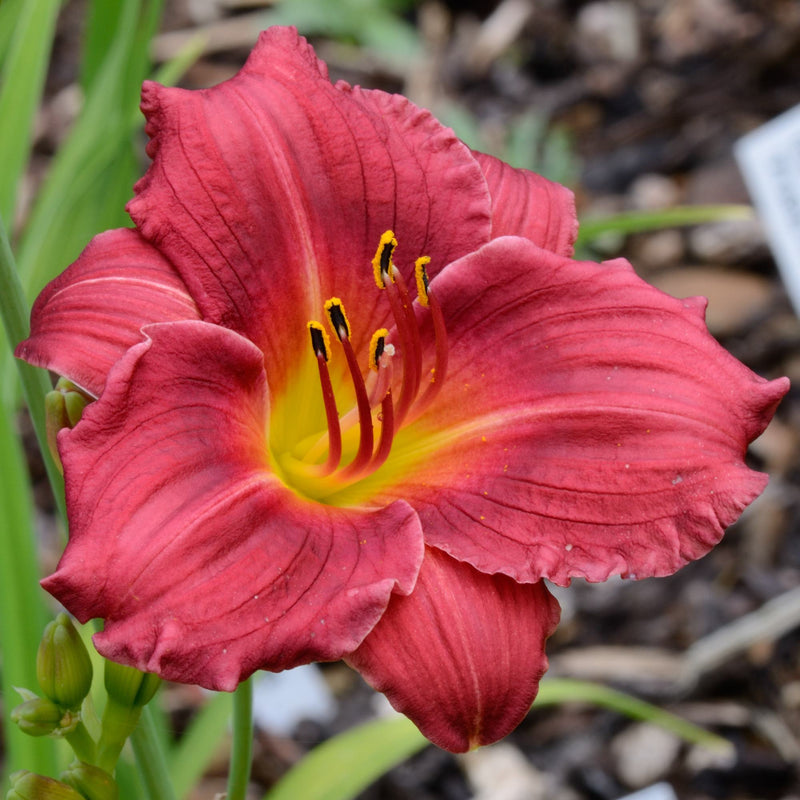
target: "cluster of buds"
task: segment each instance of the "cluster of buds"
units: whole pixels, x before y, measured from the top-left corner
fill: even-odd
[[[93,765],[76,760],[61,776],[61,781],[24,770],[15,773],[10,776],[11,787],[6,796],[6,800],[117,800],[119,793],[118,788],[112,776],[107,772]]]
[[[80,708],[91,687],[93,672],[90,656],[78,632],[67,615],[62,613],[46,627],[38,649],[36,667],[37,678],[43,698],[26,689],[17,689],[24,702],[12,711],[12,718],[24,733],[35,736],[53,735],[62,736],[74,731],[80,719]]]
[[[24,701],[12,711],[12,718],[23,732],[33,736],[52,736],[65,738],[78,758],[60,776],[59,780],[22,770],[11,775],[11,786],[5,800],[117,800],[119,792],[112,774],[123,745],[135,727],[144,706],[154,695],[160,684],[160,678],[114,662],[105,662],[104,681],[107,697],[102,719],[99,724],[99,737],[92,737],[84,724],[82,709],[92,686],[93,670],[90,655],[78,631],[67,614],[62,613],[46,627],[37,654],[36,671],[42,697],[26,689],[17,689]]]

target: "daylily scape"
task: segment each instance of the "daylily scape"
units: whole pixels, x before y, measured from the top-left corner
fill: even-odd
[[[42,583],[78,620],[104,619],[94,643],[104,656],[171,679],[229,691],[257,669],[282,670],[304,663],[344,658],[434,742],[456,752],[494,741],[511,731],[528,711],[546,667],[545,642],[557,624],[560,609],[543,582],[667,575],[707,552],[767,483],[744,463],[747,445],[765,429],[789,381],[764,381],[723,350],[706,331],[703,299],[676,300],[645,284],[623,259],[597,264],[571,258],[577,227],[572,195],[563,187],[469,149],[436,119],[401,96],[330,83],[325,66],[293,28],[265,31],[244,67],[234,78],[208,90],[189,91],[145,83],[142,96],[152,163],[127,207],[136,227],[101,233],[66,271],[45,288],[33,307],[31,337],[17,347],[17,356],[68,378],[92,398],[77,425],[59,432],[71,537],[56,571]]]

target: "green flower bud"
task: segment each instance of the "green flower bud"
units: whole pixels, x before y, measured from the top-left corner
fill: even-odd
[[[45,629],[37,655],[37,677],[43,693],[52,701],[63,708],[77,710],[90,690],[93,671],[89,654],[78,632],[67,615],[61,612]]]
[[[54,779],[23,770],[13,773],[10,777],[11,787],[6,796],[6,800],[85,800],[82,795],[70,786]]]
[[[74,384],[63,377],[57,381],[56,388],[45,396],[45,408],[46,436],[50,452],[59,469],[63,471],[57,446],[57,434],[61,429],[74,427],[81,418],[84,408],[93,400]]]
[[[75,788],[87,800],[118,800],[119,790],[115,781],[109,773],[99,767],[80,761],[74,761],[66,771],[61,774],[61,779],[66,783]]]
[[[46,698],[35,697],[27,700],[13,709],[10,716],[23,732],[32,736],[46,736],[62,730],[62,722],[65,722],[67,728],[72,722],[70,713],[65,714],[62,708]]]
[[[109,697],[125,708],[140,708],[147,704],[155,694],[161,683],[160,677],[154,674],[141,672],[137,669],[110,661],[106,661],[104,676],[105,687]]]

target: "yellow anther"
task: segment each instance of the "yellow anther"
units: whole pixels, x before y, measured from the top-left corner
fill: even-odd
[[[350,327],[342,301],[338,298],[334,297],[329,299],[325,303],[325,308],[332,328],[340,341],[350,336]]]
[[[392,283],[394,280],[393,273],[392,255],[398,243],[392,230],[387,230],[382,235],[375,255],[373,258],[372,263],[375,281],[379,289],[385,289],[387,276]]]
[[[386,328],[381,328],[374,333],[371,339],[369,347],[369,364],[370,368],[376,371],[379,369],[380,360],[385,350],[386,344],[386,338],[389,332]]]
[[[312,347],[316,356],[322,356],[326,362],[330,359],[330,340],[323,326],[318,321],[309,321],[307,325],[311,338]]]
[[[428,292],[429,281],[426,268],[430,261],[430,257],[426,256],[422,256],[415,261],[415,276],[419,303],[426,307],[429,305]]]

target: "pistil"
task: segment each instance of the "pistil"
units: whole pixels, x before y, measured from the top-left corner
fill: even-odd
[[[391,382],[392,374],[392,363],[391,359],[394,354],[394,348],[385,342],[389,330],[381,329],[374,334],[370,344],[369,368],[379,374],[376,396],[380,397],[381,407],[379,418],[381,422],[381,433],[379,443],[375,453],[368,465],[368,472],[375,472],[387,459],[390,453],[393,441],[395,429],[395,421]]]
[[[313,349],[317,358],[321,386],[328,430],[328,456],[326,461],[320,468],[320,475],[327,475],[333,472],[338,466],[341,458],[342,446],[341,428],[333,389],[327,364],[329,358],[330,348],[329,340],[325,331],[321,324],[311,320],[308,324]]]

